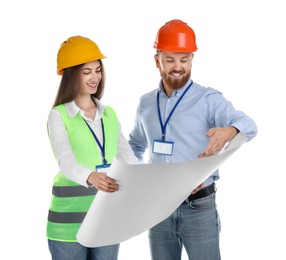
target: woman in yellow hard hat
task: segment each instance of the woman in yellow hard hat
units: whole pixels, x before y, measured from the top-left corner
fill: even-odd
[[[133,163],[137,160],[121,130],[120,124],[114,111],[111,107],[103,105],[100,101],[103,94],[105,78],[103,64],[101,60],[105,57],[101,52],[96,43],[85,37],[79,36],[73,36],[64,41],[60,47],[57,57],[57,73],[62,76],[56,99],[48,117],[48,133],[54,154],[59,166],[60,172],[55,176],[52,192],[51,202],[49,210],[47,228],[47,235],[50,252],[53,260],[84,260],[88,259],[117,260],[119,244],[94,248],[88,248],[78,243],[76,239],[77,232],[98,190],[106,192],[115,192],[120,188],[115,180],[110,178],[106,174],[114,157],[127,163]]]

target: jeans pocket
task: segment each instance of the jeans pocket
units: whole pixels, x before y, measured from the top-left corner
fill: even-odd
[[[190,209],[191,208],[195,210],[205,210],[212,209],[216,207],[215,196],[215,194],[212,194],[206,197],[194,200],[189,202]]]

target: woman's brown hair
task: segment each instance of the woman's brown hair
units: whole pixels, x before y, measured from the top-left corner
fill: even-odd
[[[54,102],[53,107],[58,105],[61,104],[70,102],[74,100],[78,95],[80,88],[80,75],[83,64],[71,67],[64,69],[64,70],[57,94],[57,95]],[[100,62],[102,78],[98,86],[97,93],[90,95],[100,100],[102,97],[104,92],[105,80],[105,73],[103,64],[101,60],[97,60]]]

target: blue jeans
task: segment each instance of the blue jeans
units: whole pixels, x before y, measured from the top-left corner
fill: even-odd
[[[220,260],[219,238],[220,228],[220,222],[216,207],[215,197],[215,193],[203,198],[195,200],[189,203],[184,203],[179,207],[166,219],[149,230],[149,240],[152,258],[152,260],[181,260],[182,246],[185,247],[189,260]]]
[[[108,246],[92,248],[87,248],[76,242],[62,242],[58,241],[48,240],[49,249],[53,260],[118,260],[119,244]]]

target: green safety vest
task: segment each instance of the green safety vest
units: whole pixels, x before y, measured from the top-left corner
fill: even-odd
[[[97,191],[96,188],[92,187],[87,188],[78,184],[68,179],[63,173],[59,172],[56,176],[54,180],[47,226],[47,238],[53,240],[71,242],[76,242],[76,235],[81,224],[92,202]],[[64,105],[62,104],[54,108],[60,112],[67,131],[68,137],[77,162],[92,170],[95,170],[96,166],[102,164],[101,158],[96,141],[86,123],[79,113],[71,119],[68,115]],[[106,107],[102,117],[105,134],[105,156],[108,163],[111,163],[117,152],[118,120],[115,112],[110,107]]]

